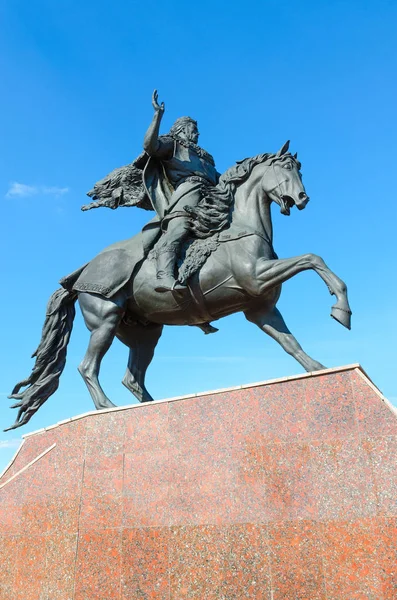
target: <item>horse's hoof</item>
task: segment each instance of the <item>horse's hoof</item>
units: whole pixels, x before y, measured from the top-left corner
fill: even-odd
[[[309,368],[307,368],[305,369],[309,372],[314,372],[327,369],[327,367],[317,361],[312,361],[314,362],[310,364]]]
[[[340,308],[336,306],[334,306],[331,310],[331,317],[332,317],[341,324],[345,327],[350,330],[351,328],[351,311],[345,310]]]
[[[96,409],[99,410],[106,410],[108,409],[117,407],[117,405],[116,405],[109,400],[107,403],[103,402],[99,404],[96,405]]]

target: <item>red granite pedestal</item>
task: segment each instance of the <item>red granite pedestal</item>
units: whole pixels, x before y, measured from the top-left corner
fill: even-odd
[[[183,599],[334,600],[392,600],[397,598],[397,415],[357,365],[249,386],[85,415],[27,436],[13,463],[0,478],[0,600],[179,600]]]

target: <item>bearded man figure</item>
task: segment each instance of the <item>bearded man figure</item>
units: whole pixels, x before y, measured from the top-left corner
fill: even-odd
[[[192,216],[203,197],[209,193],[208,187],[213,187],[218,183],[219,177],[213,158],[210,154],[197,145],[199,134],[196,121],[189,117],[178,117],[167,136],[159,136],[160,123],[164,112],[164,103],[158,105],[158,92],[154,91],[152,100],[154,115],[144,139],[144,150],[150,158],[144,171],[144,181],[147,193],[160,218],[163,234],[155,249],[157,264],[157,280],[156,291],[161,292],[185,289],[177,281],[174,275],[177,256],[182,243],[192,231]]]
[[[123,206],[135,206],[149,210],[156,210],[157,216],[142,229],[143,252],[142,258],[146,257],[151,250],[157,262],[155,288],[156,292],[183,291],[187,289],[175,277],[177,259],[181,252],[181,246],[187,238],[207,238],[229,226],[231,202],[230,186],[218,185],[220,175],[216,169],[213,157],[197,144],[199,135],[196,121],[189,117],[178,118],[167,135],[159,135],[161,120],[165,111],[164,103],[159,104],[156,89],[152,97],[154,112],[153,119],[145,135],[143,144],[144,152],[130,164],[116,169],[96,184],[88,194],[94,201],[82,207],[82,211],[100,207],[117,208]],[[112,284],[107,285],[102,283],[101,288],[112,288]]]

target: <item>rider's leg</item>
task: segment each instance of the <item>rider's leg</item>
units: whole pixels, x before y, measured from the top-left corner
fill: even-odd
[[[187,237],[189,230],[189,218],[184,216],[180,216],[169,219],[167,229],[156,248],[157,260],[157,284],[155,288],[157,292],[163,292],[175,289],[186,289],[176,282],[175,275],[175,268],[177,256],[182,242]]]
[[[245,312],[246,319],[254,323],[263,331],[279,343],[285,351],[296,359],[303,367],[308,372],[319,370],[325,368],[322,364],[312,358],[304,352],[302,348],[285,323],[283,317],[275,306],[271,311],[261,311],[261,309],[249,310]]]
[[[188,236],[190,229],[190,218],[184,209],[185,206],[196,207],[202,198],[202,182],[185,181],[179,185],[173,194],[170,205],[170,211],[163,221],[162,225],[166,229],[156,247],[157,259],[157,277],[158,283],[155,289],[161,292],[180,289],[185,290],[186,288],[177,283],[175,279],[175,265],[178,253],[182,242]]]

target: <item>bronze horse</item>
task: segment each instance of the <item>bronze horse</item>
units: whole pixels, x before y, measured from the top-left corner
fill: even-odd
[[[321,277],[336,300],[330,315],[350,330],[351,311],[348,302],[346,284],[331,271],[320,257],[314,254],[306,254],[286,259],[278,259],[273,249],[272,240],[271,202],[277,202],[283,214],[288,215],[293,205],[302,210],[309,200],[301,180],[300,165],[296,157],[288,153],[288,143],[276,154],[264,154],[239,162],[221,177],[222,184],[230,187],[234,200],[231,213],[230,227],[221,234],[213,250],[200,270],[189,280],[186,292],[171,292],[160,294],[155,291],[155,263],[149,259],[138,264],[129,281],[110,298],[106,298],[97,293],[62,289],[57,290],[49,300],[41,342],[35,354],[36,362],[30,377],[16,385],[10,397],[18,401],[13,407],[19,409],[16,421],[9,429],[23,426],[57,388],[66,360],[66,352],[75,313],[74,304],[77,298],[86,324],[91,333],[88,349],[78,369],[86,384],[97,409],[105,409],[115,406],[101,388],[98,378],[101,362],[116,336],[130,349],[128,364],[123,383],[141,403],[153,400],[145,386],[145,375],[164,325],[197,325],[202,327],[209,322],[242,310],[247,319],[273,338],[309,372],[325,368],[305,353],[286,325],[276,305],[281,292],[281,284],[302,271],[312,269]],[[139,233],[134,239],[132,248],[139,246]]]

